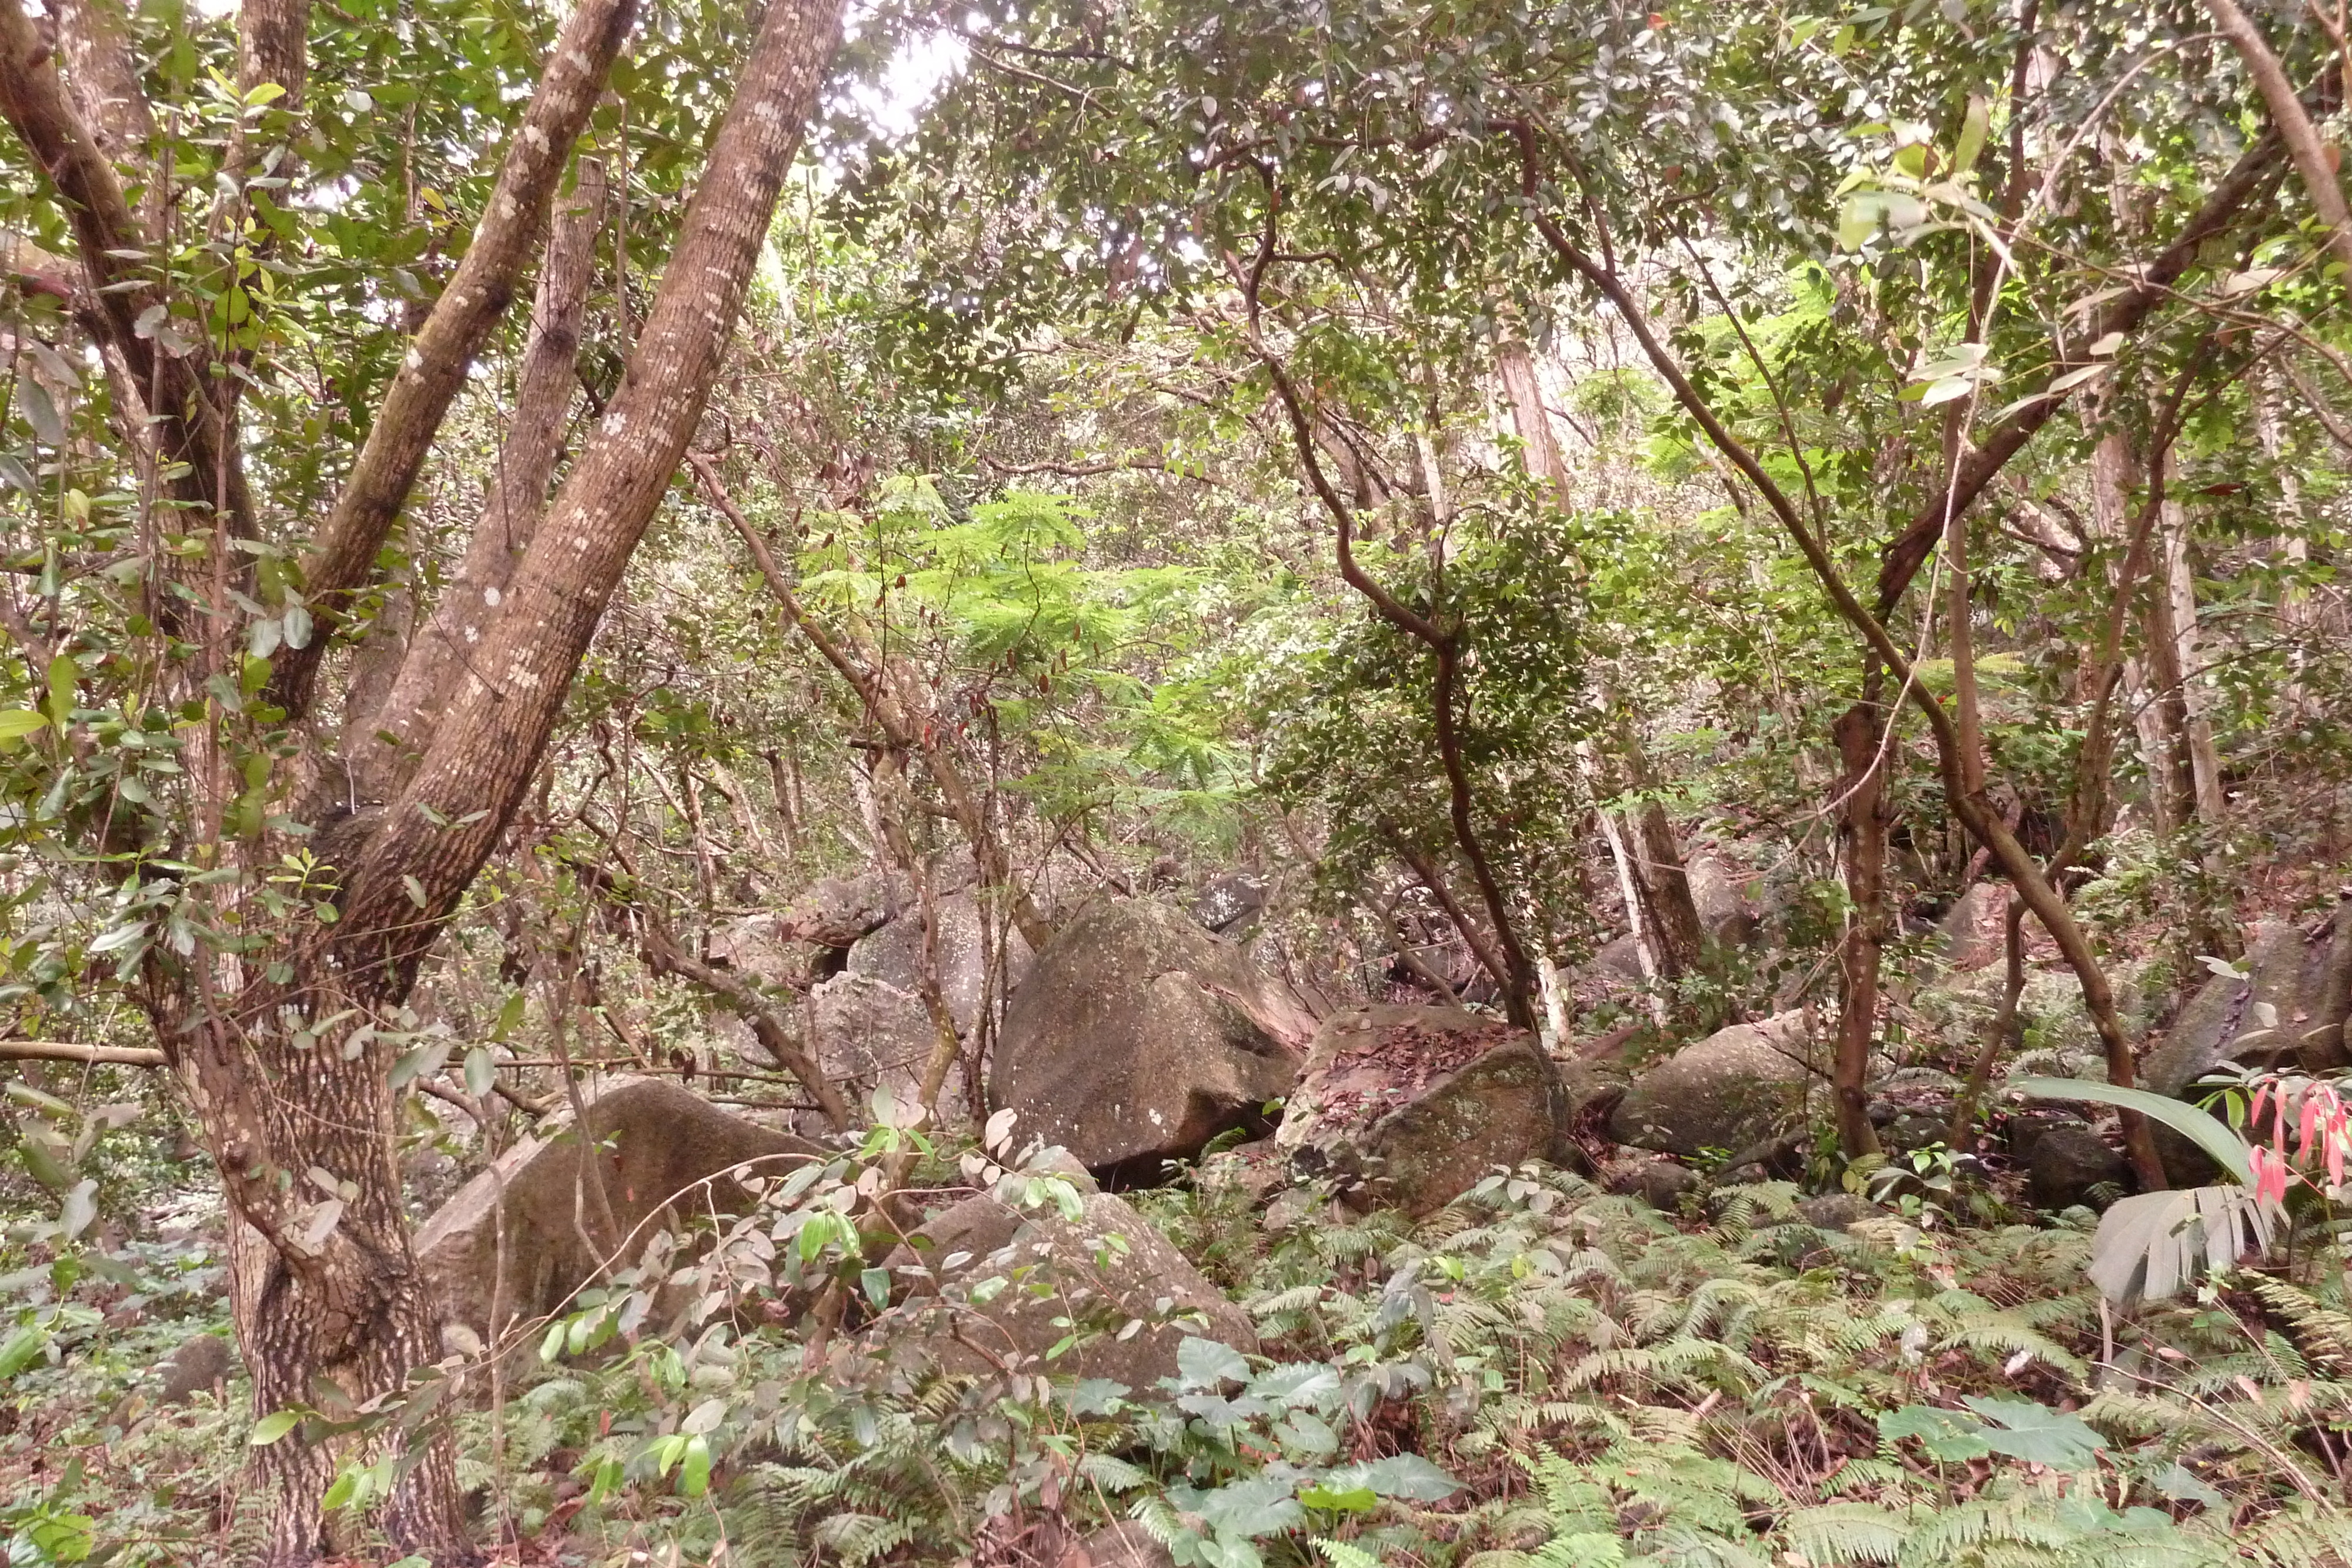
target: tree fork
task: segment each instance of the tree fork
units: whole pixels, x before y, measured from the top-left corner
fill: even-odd
[[[401,1003],[426,951],[526,797],[572,678],[635,546],[662,500],[706,402],[839,30],[839,0],[777,0],[769,7],[680,227],[677,244],[625,376],[514,576],[512,591],[428,743],[416,778],[341,863],[341,921],[279,948],[284,984],[255,979],[221,995],[202,967],[251,972],[205,955],[191,977],[149,963],[147,1008],[194,1098],[236,1215],[234,1301],[260,1411],[312,1405],[326,1376],[359,1401],[404,1393],[412,1372],[438,1357],[438,1310],[415,1270],[394,1155],[399,1101],[388,1080],[392,1050],[378,1035],[346,1057],[352,1032]],[[397,1545],[447,1565],[479,1560],[468,1535],[447,1431],[433,1430],[394,1489],[384,1524]],[[301,1568],[326,1547],[318,1505],[335,1458],[297,1431],[257,1452],[277,1491],[270,1565]],[[298,1041],[279,1022],[287,1008],[308,1019],[343,1020]],[[308,1173],[315,1166],[336,1185],[330,1197]]]

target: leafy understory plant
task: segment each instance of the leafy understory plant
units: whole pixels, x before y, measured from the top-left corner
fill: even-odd
[[[2284,1171],[2276,1154],[2260,1148],[2197,1107],[2147,1091],[2076,1080],[2033,1078],[2014,1081],[2009,1087],[2030,1099],[2091,1102],[2135,1111],[2178,1132],[2212,1158],[2232,1183],[2132,1195],[2108,1207],[2095,1236],[2088,1274],[2105,1297],[2116,1303],[2166,1301],[2201,1275],[2218,1274],[2265,1251],[2284,1218]]]

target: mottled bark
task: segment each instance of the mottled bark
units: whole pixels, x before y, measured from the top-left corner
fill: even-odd
[[[388,1018],[410,990],[418,964],[528,793],[569,684],[632,551],[656,511],[701,413],[839,28],[838,0],[777,0],[769,10],[681,226],[677,248],[622,384],[515,575],[501,616],[425,745],[418,774],[387,812],[335,843],[341,916],[249,960],[200,952],[192,974],[150,960],[147,1008],[196,1108],[232,1207],[234,1302],[258,1410],[407,1397],[413,1408],[447,1385],[410,1379],[438,1356],[438,1311],[415,1268],[395,1158],[399,1100],[388,1079],[396,1047],[364,1029]],[[395,1545],[447,1567],[478,1559],[467,1537],[447,1433],[428,1424],[383,1519]],[[256,1452],[277,1501],[268,1563],[313,1563],[327,1545],[317,1504],[335,1464],[335,1451],[296,1432]],[[413,414],[421,392],[394,389]],[[282,965],[269,982],[258,958]]]
[[[582,158],[574,188],[553,222],[536,291],[530,329],[517,382],[514,412],[494,466],[488,498],[459,567],[409,643],[388,694],[383,694],[347,753],[357,800],[374,805],[391,798],[407,779],[484,629],[494,622],[515,570],[543,513],[574,397],[578,352],[602,215],[605,183],[601,162]]]
[[[324,632],[331,632],[374,578],[375,562],[473,361],[508,308],[523,268],[539,244],[560,179],[636,15],[635,0],[581,0],[560,31],[466,254],[412,342],[379,408],[341,494],[301,563],[301,583]],[[296,716],[307,709],[329,635],[278,651],[270,688],[272,699]]]

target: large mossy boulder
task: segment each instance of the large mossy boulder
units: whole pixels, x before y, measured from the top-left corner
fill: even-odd
[[[1177,1350],[1187,1337],[1212,1338],[1249,1354],[1259,1349],[1252,1321],[1133,1207],[1117,1196],[1083,1190],[1076,1219],[1052,1207],[1026,1212],[990,1194],[966,1199],[927,1221],[885,1260],[896,1279],[910,1283],[910,1304],[929,1317],[925,1343],[939,1365],[950,1372],[1018,1371],[1108,1379],[1141,1394],[1177,1372]],[[1076,1333],[1079,1339],[1056,1357],[1046,1354]]]
[[[1755,1023],[1735,1024],[1678,1051],[1634,1078],[1611,1116],[1610,1132],[1618,1143],[1690,1158],[1737,1154],[1769,1142],[1806,1120],[1808,1090],[1816,1081],[1808,1064],[1807,1034],[1802,1015],[1791,1011]]]
[[[2232,1061],[2294,1061],[2305,1037],[2318,1023],[2330,945],[2326,936],[2308,943],[2297,928],[2284,921],[2263,920],[2254,926],[2242,965],[2243,977],[2218,973],[2207,980],[2180,1009],[2143,1065],[2144,1082],[2158,1092],[2176,1096],[2215,1068]]]
[[[427,1219],[415,1237],[419,1265],[449,1321],[488,1337],[513,1321],[553,1312],[596,1273],[601,1261],[635,1259],[664,1209],[738,1211],[751,1200],[737,1175],[784,1176],[801,1160],[823,1156],[816,1145],[728,1113],[672,1081],[637,1078],[612,1083],[585,1103],[585,1124],[565,1124],[515,1145],[464,1186]]]
[[[1060,1145],[1090,1169],[1116,1177],[1149,1180],[1166,1159],[1192,1157],[1218,1134],[1235,1128],[1264,1129],[1265,1104],[1290,1092],[1315,1021],[1289,989],[1259,974],[1238,947],[1205,931],[1187,915],[1151,901],[1101,897],[1084,906],[1040,953],[1007,1011],[994,1055],[990,1088],[994,1105],[1016,1112],[1021,1137]]]
[[[1342,1196],[1352,1208],[1396,1207],[1415,1218],[1435,1211],[1495,1170],[1531,1159],[1556,1159],[1566,1150],[1569,1100],[1559,1071],[1529,1032],[1454,1008],[1375,1005],[1349,1009],[1325,1020],[1310,1045],[1303,1075],[1289,1101],[1276,1140],[1300,1169],[1329,1169],[1343,1178]]]

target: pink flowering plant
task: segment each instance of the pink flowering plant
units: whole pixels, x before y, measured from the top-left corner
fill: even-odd
[[[2283,1205],[2291,1187],[2305,1185],[2332,1202],[2347,1197],[2345,1182],[2348,1151],[2352,1151],[2352,1112],[2347,1110],[2342,1083],[2294,1071],[2258,1073],[2224,1092],[2224,1113],[2249,1135],[2248,1162],[2256,1197]],[[2242,1103],[2245,1108],[2242,1120],[2235,1113]]]

